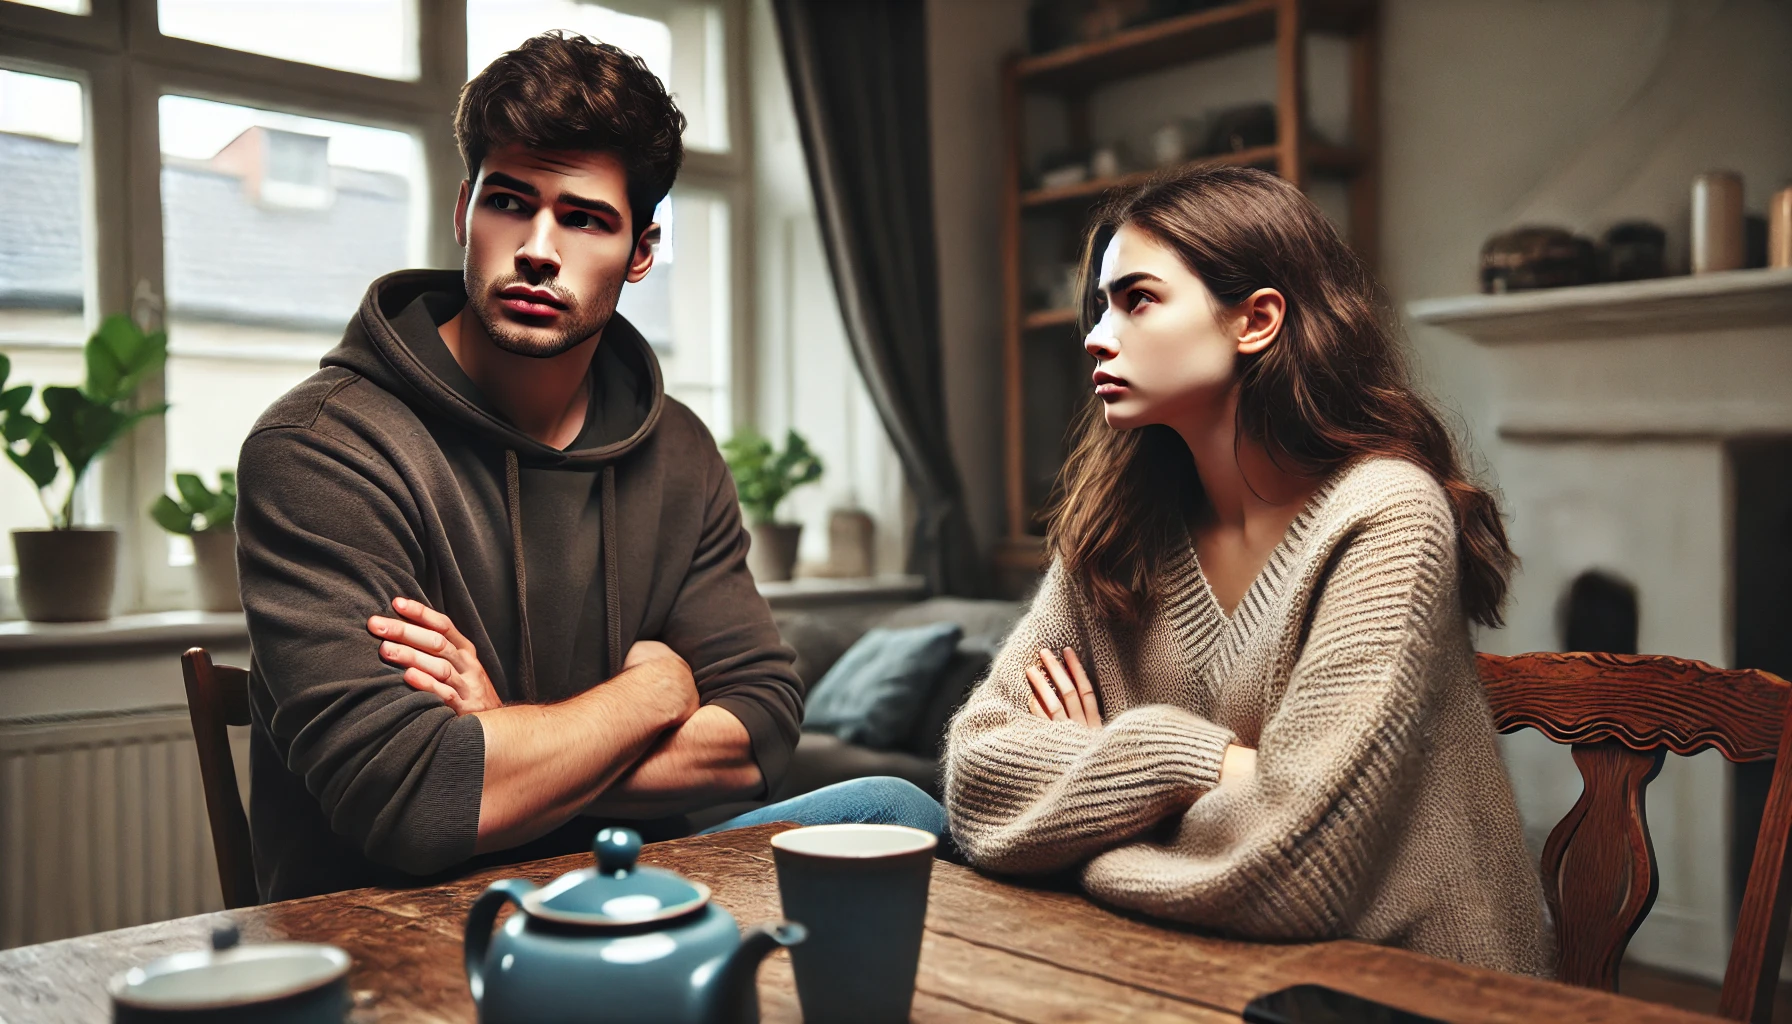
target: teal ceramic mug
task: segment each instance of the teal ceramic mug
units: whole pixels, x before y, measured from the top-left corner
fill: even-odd
[[[891,825],[841,824],[806,827],[781,833],[771,838],[784,916],[807,929],[809,940],[790,951],[805,1024],[883,1024],[908,1020],[917,972],[936,837],[923,830]]]

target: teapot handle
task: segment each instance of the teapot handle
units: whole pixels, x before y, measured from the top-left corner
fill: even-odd
[[[497,913],[506,902],[514,902],[520,909],[524,897],[538,887],[525,879],[506,879],[494,882],[484,890],[471,906],[467,921],[464,942],[465,966],[470,993],[476,1005],[482,1002],[484,990],[484,963]]]

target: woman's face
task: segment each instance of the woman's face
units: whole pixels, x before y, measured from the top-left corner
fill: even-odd
[[[1265,288],[1254,295],[1238,311],[1222,311],[1209,289],[1172,251],[1143,230],[1127,224],[1119,229],[1102,255],[1097,300],[1104,304],[1102,316],[1083,344],[1098,363],[1093,376],[1097,396],[1105,403],[1105,422],[1118,430],[1163,423],[1180,429],[1201,424],[1221,409],[1235,378],[1237,356],[1267,345],[1281,319],[1281,294]],[[1264,295],[1273,296],[1274,322],[1268,338],[1262,338],[1253,310]]]

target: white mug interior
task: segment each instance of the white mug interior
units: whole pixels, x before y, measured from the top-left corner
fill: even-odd
[[[774,835],[770,841],[775,848],[806,856],[863,859],[904,855],[931,849],[937,845],[937,838],[929,832],[904,826],[876,824],[833,824],[797,828]]]

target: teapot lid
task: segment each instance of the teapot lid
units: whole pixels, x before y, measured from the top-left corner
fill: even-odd
[[[139,1009],[192,1012],[254,1006],[319,988],[346,976],[351,963],[347,954],[335,946],[294,942],[239,945],[240,934],[234,924],[225,924],[213,930],[211,949],[176,953],[124,971],[110,979],[109,988],[115,1003]]]
[[[595,866],[571,872],[524,897],[523,906],[530,914],[556,922],[592,926],[622,927],[667,920],[695,911],[708,903],[711,893],[707,887],[666,870],[635,864],[642,844],[638,833],[629,828],[604,828],[594,840]]]

